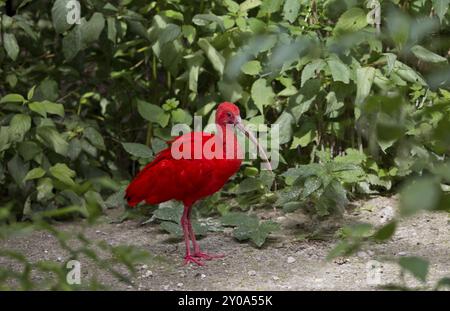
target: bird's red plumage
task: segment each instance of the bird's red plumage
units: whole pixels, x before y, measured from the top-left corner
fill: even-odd
[[[226,126],[233,124],[242,128],[241,120],[238,107],[231,103],[226,102],[220,104],[216,112],[216,123],[219,131],[215,135],[202,132],[194,132],[183,135],[170,142],[168,148],[163,150],[135,177],[126,190],[126,199],[131,207],[143,201],[149,204],[156,204],[173,199],[184,202],[184,211],[180,223],[182,227],[186,246],[185,264],[191,262],[202,265],[201,259],[209,259],[221,257],[206,254],[200,251],[200,247],[196,240],[190,219],[192,206],[197,200],[212,194],[221,189],[230,177],[237,172],[241,164],[242,155],[234,131]],[[190,251],[190,240],[193,244],[194,252]]]
[[[203,148],[207,143],[217,144],[217,141],[209,141],[215,139],[215,135],[201,132],[196,133],[192,132],[179,137],[172,141],[170,146],[159,153],[154,160],[150,163],[135,177],[126,190],[126,197],[130,206],[133,206],[144,200],[147,204],[156,204],[173,199],[181,201],[186,205],[190,206],[198,200],[214,193],[220,189],[232,175],[236,173],[240,166],[242,160],[237,157],[233,159],[208,159],[203,156],[199,159],[174,159],[171,150],[171,144],[180,143],[181,149],[188,148],[192,151],[200,146]],[[236,137],[233,133],[234,145],[233,143],[234,155],[237,155],[239,148]],[[201,139],[200,145],[194,142],[199,139]]]

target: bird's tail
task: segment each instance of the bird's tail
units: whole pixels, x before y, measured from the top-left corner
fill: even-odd
[[[161,152],[153,161],[145,166],[137,175],[127,187],[125,193],[125,198],[129,206],[133,207],[142,201],[145,201],[149,204],[157,204],[164,201],[165,197],[161,192],[162,192],[156,181],[158,179],[158,175],[161,175],[161,171],[164,170],[165,166],[162,162],[166,156],[164,152]]]

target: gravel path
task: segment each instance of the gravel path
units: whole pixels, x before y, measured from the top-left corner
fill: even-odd
[[[426,285],[431,287],[439,278],[450,275],[450,245],[449,218],[447,213],[421,214],[405,220],[398,229],[394,237],[388,243],[373,245],[348,258],[339,258],[328,263],[324,258],[337,242],[333,234],[337,227],[357,221],[381,225],[390,219],[395,213],[396,200],[392,198],[376,197],[366,201],[353,202],[352,206],[340,221],[330,220],[322,222],[312,221],[300,211],[284,215],[280,212],[270,211],[261,212],[260,217],[274,219],[282,224],[282,230],[271,237],[263,248],[258,249],[249,244],[237,242],[228,229],[223,232],[210,233],[200,241],[203,250],[207,252],[227,254],[225,258],[208,262],[204,267],[182,266],[182,258],[184,251],[184,242],[172,239],[155,224],[139,225],[137,221],[128,221],[118,224],[111,224],[106,221],[88,229],[85,233],[90,239],[103,240],[113,245],[131,244],[145,249],[159,258],[139,267],[138,276],[133,279],[134,286],[127,285],[104,273],[98,275],[99,280],[116,290],[372,290],[377,289],[376,282],[368,276],[373,260],[413,255],[427,257],[430,261],[430,270]],[[0,241],[0,247],[17,250],[25,253],[33,260],[45,259],[63,261],[67,260],[55,240],[45,232],[35,232],[30,235],[19,237],[5,241]],[[380,277],[377,284],[385,284],[399,280],[399,273],[397,265],[384,263],[379,267]],[[95,270],[92,265],[81,260],[82,277],[91,276]],[[56,226],[61,230],[77,231],[77,223],[61,223]],[[314,231],[321,232],[315,236],[323,240],[304,239],[302,234]],[[121,211],[113,210],[108,212],[106,219],[116,219]],[[413,278],[406,275],[405,282],[411,286],[420,285]],[[0,259],[2,266],[12,264]]]

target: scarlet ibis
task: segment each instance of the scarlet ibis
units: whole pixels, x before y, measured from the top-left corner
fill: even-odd
[[[203,265],[202,259],[207,260],[223,257],[223,255],[211,255],[201,252],[190,221],[192,207],[195,202],[220,190],[231,176],[238,171],[242,161],[242,152],[238,144],[236,135],[234,131],[234,127],[242,131],[258,148],[260,155],[267,164],[267,168],[271,169],[266,153],[253,135],[243,124],[241,120],[239,108],[232,103],[224,102],[218,106],[215,119],[217,129],[216,134],[201,132],[193,132],[177,137],[169,143],[169,147],[157,154],[153,161],[145,166],[132,181],[127,188],[125,196],[130,206],[134,206],[144,200],[148,204],[158,204],[170,200],[179,200],[185,205],[181,220],[181,224],[184,236],[186,251],[184,259],[184,264],[192,263]],[[190,241],[192,241],[193,253],[190,248]]]

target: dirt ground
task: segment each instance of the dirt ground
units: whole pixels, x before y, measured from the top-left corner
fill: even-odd
[[[402,222],[395,235],[388,243],[373,245],[348,258],[340,258],[326,262],[325,257],[337,242],[333,231],[342,225],[357,222],[367,222],[377,225],[381,225],[393,217],[396,209],[396,198],[375,197],[369,200],[354,202],[341,220],[320,222],[312,220],[300,211],[288,214],[277,211],[267,210],[261,213],[260,217],[273,219],[282,224],[282,230],[272,235],[263,248],[259,249],[248,243],[241,243],[233,239],[231,229],[223,232],[211,232],[199,242],[204,252],[221,253],[227,255],[223,259],[208,261],[204,267],[182,265],[182,258],[184,254],[184,241],[171,238],[155,224],[140,225],[137,221],[132,220],[117,224],[111,224],[108,220],[116,219],[121,211],[110,210],[104,222],[89,229],[84,233],[91,239],[104,240],[112,245],[131,244],[142,248],[159,257],[163,261],[153,261],[139,267],[138,276],[133,279],[133,286],[127,285],[107,274],[100,274],[98,279],[113,289],[120,290],[319,290],[377,290],[376,286],[398,281],[400,272],[397,265],[380,261],[386,258],[398,258],[402,256],[424,256],[430,260],[430,267],[426,285],[430,289],[440,277],[450,276],[450,223],[448,213],[430,213],[417,215]],[[35,232],[31,235],[0,242],[0,247],[22,251],[33,260],[40,260],[44,259],[62,261],[67,260],[55,240],[45,232]],[[94,267],[81,259],[82,278],[92,274]],[[61,230],[73,231],[77,229],[77,223],[61,223],[56,226]],[[421,285],[406,274],[405,283],[410,286]],[[382,266],[377,266],[378,273],[374,279],[372,266],[379,262]],[[305,234],[316,232],[315,239],[304,238]],[[11,265],[0,258],[0,265]]]

